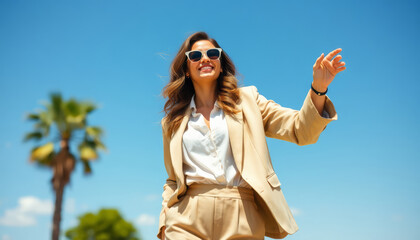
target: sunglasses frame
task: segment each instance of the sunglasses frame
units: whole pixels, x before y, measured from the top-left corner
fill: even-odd
[[[186,52],[185,53],[185,54],[187,57],[189,61],[194,62],[198,62],[203,58],[204,54],[211,60],[220,60],[221,55],[222,51],[222,48],[212,48],[208,49],[204,51],[194,50]],[[215,49],[219,51],[219,57],[216,59],[210,59],[207,54],[207,53],[209,50],[213,50]],[[201,52],[201,57],[200,59],[196,61],[192,61],[189,56],[189,52],[190,53],[193,52]]]

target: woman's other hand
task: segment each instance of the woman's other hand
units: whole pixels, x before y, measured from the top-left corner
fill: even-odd
[[[313,66],[313,81],[312,86],[318,91],[323,92],[327,90],[327,88],[333,80],[336,74],[346,69],[345,62],[339,62],[342,58],[341,54],[337,56],[333,59],[335,55],[343,50],[339,48],[332,51],[324,58],[324,53],[318,58]]]

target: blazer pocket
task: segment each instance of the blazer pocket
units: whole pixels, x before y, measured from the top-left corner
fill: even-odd
[[[267,175],[267,180],[269,183],[273,188],[277,188],[277,187],[281,186],[281,184],[279,180],[278,179],[277,175],[273,172],[273,173],[268,176]]]

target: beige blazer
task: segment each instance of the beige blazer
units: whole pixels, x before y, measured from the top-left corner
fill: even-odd
[[[283,107],[259,94],[256,87],[251,86],[240,88],[240,102],[237,107],[241,111],[233,117],[226,115],[230,142],[235,163],[242,177],[256,192],[256,202],[265,220],[265,235],[272,238],[283,238],[296,232],[298,228],[282,192],[280,182],[273,168],[265,136],[292,142],[301,145],[314,144],[329,122],[337,119],[337,114],[331,101],[327,96],[324,110],[329,113],[330,118],[322,118],[314,106],[309,91],[300,111]],[[167,126],[163,117],[162,122],[163,141],[164,151],[164,162],[169,177],[164,185],[162,208],[159,221],[159,232],[157,236],[161,239],[161,231],[165,223],[165,205],[169,208],[177,202],[187,189],[183,172],[182,137],[191,113],[190,107],[186,112],[179,129],[169,138],[165,136]]]

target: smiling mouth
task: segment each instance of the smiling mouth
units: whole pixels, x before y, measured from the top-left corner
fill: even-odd
[[[204,72],[208,72],[213,70],[213,67],[209,66],[203,66],[205,67],[201,67],[199,70]]]

